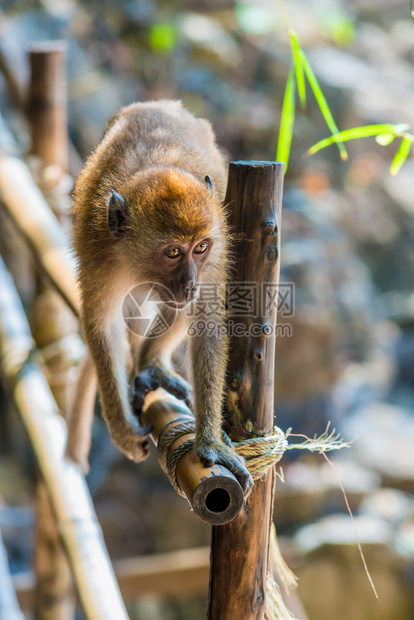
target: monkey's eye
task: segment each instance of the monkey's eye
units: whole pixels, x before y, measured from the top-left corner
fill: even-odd
[[[166,255],[170,258],[175,258],[181,255],[182,253],[181,249],[178,247],[171,247],[165,250]]]
[[[208,247],[208,243],[205,241],[203,241],[196,245],[193,251],[193,253],[200,254],[204,253],[207,249]]]

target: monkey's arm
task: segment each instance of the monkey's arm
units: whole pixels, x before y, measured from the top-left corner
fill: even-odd
[[[177,314],[165,308],[164,313],[167,318],[167,322],[173,326],[166,333],[155,338],[148,338],[140,344],[139,349],[134,351],[136,340],[132,339],[131,346],[134,352],[135,366],[134,398],[133,403],[134,408],[139,412],[144,404],[145,397],[149,392],[161,387],[183,401],[192,409],[191,385],[186,382],[174,369],[172,361],[173,354],[187,336],[187,319],[185,314]]]
[[[131,459],[138,462],[147,458],[149,454],[149,446],[148,435],[151,429],[148,427],[142,428],[137,417],[134,413],[129,401],[128,379],[126,365],[126,344],[125,329],[122,320],[114,320],[104,329],[95,322],[91,322],[89,317],[93,317],[93,310],[84,310],[84,329],[87,342],[97,370],[99,390],[102,403],[102,411],[110,432],[112,439],[122,452]]]
[[[228,344],[227,337],[219,334],[225,333],[224,314],[216,322],[215,329],[208,329],[207,324],[212,322],[206,317],[196,323],[200,325],[204,322],[206,328],[201,333],[190,337],[190,341],[193,375],[193,386],[196,421],[196,443],[197,453],[207,467],[217,462],[228,468],[236,476],[246,494],[254,484],[242,458],[238,456],[234,449],[225,439],[222,428],[222,407],[226,365],[228,354]]]
[[[73,395],[68,411],[67,418],[68,433],[66,449],[66,456],[81,466],[83,473],[87,474],[89,471],[89,466],[88,459],[91,441],[91,434],[97,388],[97,377],[94,363],[88,350],[79,364],[77,380],[74,386]]]

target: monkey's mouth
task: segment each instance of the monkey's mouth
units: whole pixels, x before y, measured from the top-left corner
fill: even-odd
[[[178,302],[170,299],[171,300],[162,300],[164,304],[168,307],[176,310],[180,310],[185,308],[186,307],[190,304],[192,300],[182,302]]]

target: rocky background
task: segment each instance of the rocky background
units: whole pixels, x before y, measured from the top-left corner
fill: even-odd
[[[281,281],[295,282],[295,315],[279,319],[292,327],[292,336],[278,338],[276,361],[276,413],[279,426],[312,436],[323,432],[329,420],[353,445],[332,458],[334,469],[320,456],[290,453],[283,461],[285,484],[277,483],[275,519],[284,555],[300,579],[298,592],[309,620],[411,620],[414,616],[414,247],[414,159],[409,158],[396,178],[387,172],[397,146],[380,147],[372,138],[349,143],[349,162],[343,163],[334,145],[312,157],[303,156],[308,148],[329,133],[310,91],[307,112],[297,111],[290,164],[285,182]],[[22,86],[27,82],[26,47],[37,40],[66,39],[68,48],[69,133],[75,148],[70,156],[73,173],[80,167],[76,152],[84,159],[99,140],[107,118],[133,100],[180,98],[193,113],[210,119],[229,159],[274,160],[284,87],[290,63],[289,41],[275,1],[187,0],[78,0],[2,0],[0,51]],[[339,128],[385,122],[414,124],[414,24],[410,18],[408,0],[312,0],[290,0],[285,7],[318,78]],[[101,419],[96,418],[89,484],[111,556],[116,558],[209,544],[209,528],[194,517],[160,472],[155,455],[138,467],[124,459],[111,445]],[[34,467],[27,441],[3,394],[0,415],[0,523],[13,572],[28,569],[32,544]],[[194,620],[204,617],[205,598],[195,597],[183,600],[140,599],[130,611],[131,617],[152,620]],[[0,75],[0,104],[7,122],[23,149],[29,150],[27,130]],[[357,549],[355,526],[380,600],[374,598]],[[356,523],[348,515],[337,476],[345,487]]]

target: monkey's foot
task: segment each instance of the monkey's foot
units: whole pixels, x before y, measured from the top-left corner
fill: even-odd
[[[242,488],[245,495],[249,493],[253,485],[253,480],[246,467],[243,459],[239,457],[233,448],[220,441],[212,440],[214,441],[202,441],[196,444],[198,456],[206,467],[210,467],[216,464],[222,465],[231,471],[238,481]]]
[[[134,387],[134,393],[132,403],[133,408],[139,412],[142,408],[146,395],[150,392],[155,390],[160,387],[164,389],[181,400],[184,400],[187,405],[192,409],[191,387],[186,381],[177,375],[169,372],[161,366],[157,365],[148,366],[136,377]]]
[[[113,441],[122,452],[130,459],[137,463],[147,459],[150,453],[150,447],[148,437],[151,430],[150,426],[143,428],[137,425],[134,429],[128,426],[111,433],[111,437]]]

